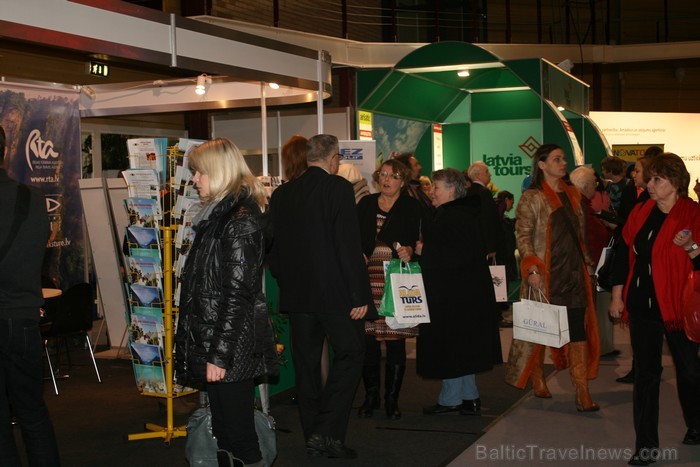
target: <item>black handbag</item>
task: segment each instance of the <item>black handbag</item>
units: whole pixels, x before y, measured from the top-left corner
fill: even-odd
[[[602,290],[611,291],[614,284],[612,282],[612,275],[618,241],[616,237],[613,237],[608,247],[603,249],[604,258],[603,263],[597,271],[597,284]]]

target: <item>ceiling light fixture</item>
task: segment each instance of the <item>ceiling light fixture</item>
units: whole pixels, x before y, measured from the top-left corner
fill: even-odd
[[[462,70],[457,73],[457,75],[460,77],[466,77],[470,76],[470,74],[468,70]]]
[[[557,108],[560,112],[565,110],[565,107],[561,106],[558,106]]]
[[[273,89],[279,89],[280,87],[278,83],[272,82],[270,84],[269,82],[269,87]]]
[[[207,86],[210,85],[212,81],[210,77],[205,74],[202,74],[197,77],[196,82],[195,93],[199,95],[204,95],[207,91]]]

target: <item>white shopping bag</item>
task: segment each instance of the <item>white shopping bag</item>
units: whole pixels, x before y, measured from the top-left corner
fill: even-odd
[[[559,348],[570,342],[570,337],[566,307],[528,299],[524,299],[513,304],[513,338],[538,344]]]
[[[401,273],[394,273],[390,274],[394,308],[394,316],[399,324],[412,324],[429,323],[430,319],[426,295],[421,273],[412,271],[409,267],[404,268],[402,263]]]
[[[496,300],[496,302],[508,302],[508,294],[505,265],[490,265],[489,267],[493,283]]]

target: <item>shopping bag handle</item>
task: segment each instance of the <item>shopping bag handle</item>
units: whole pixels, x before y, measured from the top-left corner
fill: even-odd
[[[549,304],[549,302],[542,290],[541,288],[537,288],[538,296],[534,297],[535,301],[538,301],[543,302]],[[528,300],[532,300],[534,298],[531,296],[533,288],[532,286],[528,286]]]

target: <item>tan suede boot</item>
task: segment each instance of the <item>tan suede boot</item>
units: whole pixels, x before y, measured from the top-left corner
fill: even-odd
[[[597,411],[601,408],[592,400],[589,392],[587,376],[587,342],[582,341],[569,343],[570,376],[576,393],[576,407],[579,412],[592,412]]]
[[[534,395],[539,398],[552,398],[552,394],[548,389],[543,374],[543,365],[545,352],[545,348],[540,348],[538,357],[535,357],[535,363],[531,371],[530,378]]]

